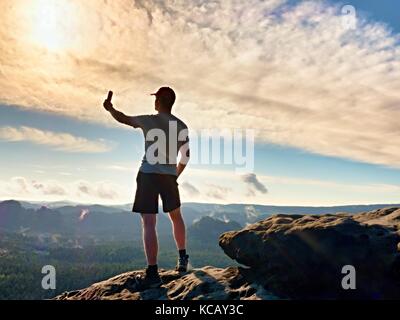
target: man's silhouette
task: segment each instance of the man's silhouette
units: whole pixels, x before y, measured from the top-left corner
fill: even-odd
[[[189,257],[186,253],[186,231],[180,208],[181,204],[178,188],[177,177],[183,172],[189,158],[188,136],[187,127],[182,121],[172,114],[171,110],[176,98],[174,91],[168,87],[162,87],[155,94],[155,109],[158,114],[151,115],[129,116],[113,108],[111,101],[112,91],[102,105],[119,122],[133,127],[142,129],[145,139],[145,154],[136,179],[137,187],[132,211],[141,214],[143,226],[143,240],[148,266],[145,273],[136,278],[136,286],[138,290],[158,286],[162,283],[158,271],[157,261],[158,247],[156,228],[156,215],[158,211],[158,197],[161,196],[164,212],[168,212],[172,223],[174,236],[179,255],[178,263],[176,269],[180,272],[187,272]],[[177,165],[178,150],[181,154],[181,159]],[[173,131],[177,131],[175,135]]]

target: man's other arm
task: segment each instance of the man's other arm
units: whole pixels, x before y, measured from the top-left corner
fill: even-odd
[[[177,166],[177,176],[179,177],[180,175],[184,170],[190,158],[190,151],[189,147],[186,147],[185,149],[185,145],[181,147],[180,152],[181,154],[181,158]]]

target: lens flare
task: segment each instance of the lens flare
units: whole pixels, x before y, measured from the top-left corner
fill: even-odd
[[[29,4],[22,7],[26,20],[25,22],[27,26],[26,35],[30,41],[37,45],[50,51],[62,51],[71,48],[76,47],[79,36],[80,21],[78,20],[80,7],[75,1],[61,0],[32,0]]]

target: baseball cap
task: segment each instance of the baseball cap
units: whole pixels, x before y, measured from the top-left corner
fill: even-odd
[[[154,95],[162,101],[163,105],[169,108],[172,108],[176,98],[175,92],[169,87],[160,87],[156,93],[152,93],[151,95]]]
[[[160,97],[167,97],[173,100],[175,100],[176,96],[174,90],[172,88],[168,87],[160,87],[157,92],[153,93],[150,94],[153,95]]]

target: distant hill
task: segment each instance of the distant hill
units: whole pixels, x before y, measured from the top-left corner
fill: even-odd
[[[129,212],[97,206],[64,206],[55,209],[43,206],[39,208],[35,209],[23,207],[19,202],[12,200],[0,202],[0,228],[12,232],[21,232],[28,234],[48,233],[66,235],[75,237],[91,235],[95,235],[102,238],[119,239],[132,237],[132,234],[139,234],[140,228],[140,222],[139,217],[135,216]]]
[[[387,207],[398,207],[400,204],[384,204],[362,205],[332,206],[320,206],[316,207],[310,206],[280,206],[264,205],[242,204],[229,204],[225,205],[202,203],[183,203],[183,209],[189,208],[201,213],[224,221],[233,220],[243,225],[256,222],[264,219],[273,214],[334,214],[339,212],[356,213],[375,210]]]
[[[366,209],[370,209],[373,210],[385,207],[395,207],[400,205],[400,204],[382,204],[354,205],[332,206],[281,206],[269,205],[247,204],[228,204],[224,205],[220,204],[202,203],[187,202],[182,205],[191,207],[199,211],[216,211],[236,212],[247,207],[251,207],[264,214],[308,214],[324,214],[341,212],[356,213],[361,212]]]
[[[214,242],[218,240],[220,234],[229,231],[238,230],[242,228],[240,224],[234,221],[227,221],[227,222],[208,216],[204,216],[199,220],[193,223],[188,229],[188,233],[191,237],[201,241],[208,242]]]
[[[11,232],[38,233],[53,233],[78,237],[82,235],[92,235],[105,239],[121,240],[122,239],[129,240],[140,237],[141,229],[140,215],[131,213],[129,204],[118,206],[71,204],[66,205],[67,201],[52,203],[39,203],[21,202],[13,200],[0,202],[0,228]],[[323,214],[340,212],[355,213],[363,211],[369,211],[386,207],[399,205],[362,205],[326,207],[276,206],[241,204],[231,204],[227,205],[200,203],[183,203],[182,208],[187,227],[194,226],[190,231],[196,233],[197,227],[207,231],[207,224],[211,224],[212,228],[219,229],[218,234],[228,230],[221,230],[225,227],[230,226],[229,222],[239,227],[262,220],[273,214]],[[167,215],[160,212],[158,219],[158,231],[160,235],[171,233],[171,225]],[[212,217],[213,221],[209,219],[202,220],[201,217]]]
[[[41,201],[29,201],[31,202],[25,201],[19,201],[21,205],[25,208],[32,209],[37,209],[43,206],[45,206],[51,208],[57,208],[63,206],[73,205],[77,205],[79,203],[75,203],[70,201],[57,201],[53,202]]]

